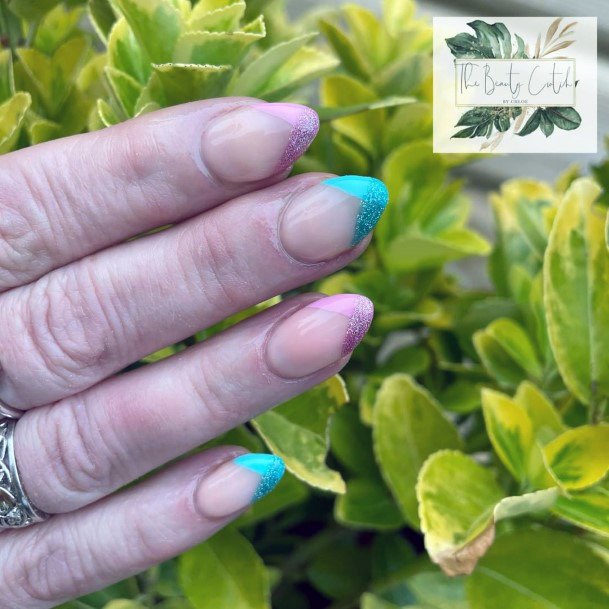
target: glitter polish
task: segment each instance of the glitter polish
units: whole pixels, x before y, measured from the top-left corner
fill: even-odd
[[[387,189],[379,179],[356,176],[345,176],[326,179],[295,194],[288,202],[284,212],[280,217],[279,236],[285,251],[293,258],[302,262],[313,263],[330,260],[348,251],[362,241],[373,229],[387,205]]]
[[[355,226],[351,245],[357,245],[375,227],[383,212],[388,202],[388,190],[383,182],[375,178],[362,176],[346,175],[324,180],[323,184],[339,189],[348,194],[359,199],[361,203]]]
[[[276,456],[268,454],[243,454],[233,459],[225,462],[208,472],[197,486],[194,497],[195,504],[200,514],[209,519],[227,518],[245,509],[253,503],[261,499],[273,490],[281,479],[285,471],[285,466],[283,460]]]
[[[322,298],[298,310],[278,324],[273,330],[266,346],[266,358],[269,369],[280,377],[293,379],[305,377],[339,362],[353,351],[365,335],[372,321],[373,315],[373,306],[371,300],[356,294],[342,294]]]
[[[282,172],[291,166],[306,150],[316,135],[319,129],[319,118],[316,112],[309,107],[290,103],[264,103],[252,105],[254,109],[270,114],[286,121],[291,125],[291,131],[285,148],[274,173]]]
[[[271,492],[278,484],[285,472],[285,464],[281,458],[270,454],[245,454],[238,457],[233,461],[236,465],[250,470],[256,473],[260,476],[260,481],[253,494],[252,502],[258,501]]]

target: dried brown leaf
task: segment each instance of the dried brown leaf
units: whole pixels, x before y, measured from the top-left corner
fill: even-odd
[[[566,35],[567,31],[572,27],[576,26],[579,23],[576,21],[574,21],[565,26],[561,31],[559,35],[559,37]]]
[[[449,576],[466,575],[471,574],[480,558],[485,554],[494,541],[495,531],[495,526],[492,522],[480,535],[463,547],[453,551],[447,551],[432,558],[433,562],[437,563],[445,574]]]
[[[547,47],[557,30],[563,18],[559,17],[554,20],[549,27],[547,31],[545,40],[544,47]]]
[[[569,40],[557,44],[555,45],[551,48],[544,52],[543,56],[545,56],[557,51],[568,47],[572,45],[575,41],[573,40]]]
[[[536,42],[535,53],[535,58],[539,58],[541,50],[541,34],[539,34]]]

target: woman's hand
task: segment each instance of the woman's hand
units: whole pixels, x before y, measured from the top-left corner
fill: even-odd
[[[36,146],[0,158],[0,401],[25,412],[14,431],[14,448],[23,490],[37,508],[54,516],[30,528],[3,530],[0,536],[0,606],[4,609],[43,609],[112,583],[186,550],[219,530],[275,485],[283,472],[283,462],[269,455],[247,455],[236,447],[216,448],[184,460],[125,491],[113,494],[120,487],[338,372],[366,331],[372,318],[372,305],[365,297],[306,295],[290,299],[166,360],[116,376],[111,376],[140,358],[264,300],[335,272],[360,254],[388,199],[385,187],[375,179],[307,174],[282,181],[316,134],[319,120],[313,111],[303,106],[265,103],[249,99],[226,99],[195,103],[158,112],[103,131]],[[130,237],[171,224],[172,228],[130,241]],[[12,507],[0,497],[0,516]]]

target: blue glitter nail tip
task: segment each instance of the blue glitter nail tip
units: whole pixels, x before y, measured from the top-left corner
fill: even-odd
[[[351,245],[355,246],[367,235],[371,232],[378,222],[388,202],[388,192],[384,183],[376,178],[349,175],[326,179],[323,183],[340,189],[344,192],[360,199],[361,205],[356,221],[353,239]]]
[[[266,454],[245,454],[234,459],[234,463],[257,473],[260,477],[260,482],[254,493],[252,502],[256,502],[271,492],[277,485],[283,476],[285,471],[285,465],[282,459],[274,455]]]

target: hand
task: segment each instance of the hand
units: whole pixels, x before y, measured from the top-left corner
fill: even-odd
[[[305,295],[290,299],[168,359],[113,376],[132,362],[257,303],[335,272],[362,253],[387,200],[386,188],[376,179],[306,174],[282,181],[317,132],[317,115],[305,106],[264,103],[247,98],[199,102],[158,112],[106,130],[36,146],[0,158],[0,401],[26,412],[16,425],[14,447],[23,489],[35,506],[53,517],[29,528],[3,530],[0,536],[0,606],[4,609],[42,609],[110,584],[186,550],[227,524],[277,483],[284,469],[280,459],[269,455],[249,455],[237,447],[218,448],[192,456],[117,494],[115,490],[338,372],[366,331],[372,318],[372,303],[363,297]],[[127,241],[137,235],[169,224],[171,228]]]

